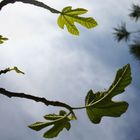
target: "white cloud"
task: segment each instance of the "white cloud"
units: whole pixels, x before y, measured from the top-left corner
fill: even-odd
[[[113,40],[105,41],[103,36],[107,36],[117,20],[122,17],[127,16],[128,10],[127,10],[130,6],[131,2],[127,0],[119,1],[106,0],[105,4],[101,0],[95,1],[84,0],[80,2],[70,1],[62,1],[58,2],[54,1],[44,1],[53,6],[61,9],[63,6],[72,5],[75,7],[86,7],[89,11],[90,16],[93,14],[99,23],[99,26],[94,30],[92,32],[80,27],[81,31],[81,37],[74,37],[70,35],[66,31],[62,31],[56,24],[57,15],[54,15],[43,9],[39,9],[39,8],[19,3],[7,6],[1,11],[0,18],[1,19],[0,28],[1,34],[10,38],[4,45],[1,45],[0,58],[1,66],[2,68],[15,65],[22,69],[27,74],[23,75],[18,75],[13,72],[10,73],[1,77],[0,84],[10,90],[29,93],[34,95],[43,96],[50,99],[63,101],[77,106],[84,104],[84,98],[87,91],[92,88],[94,91],[101,90],[108,87],[113,80],[116,69],[128,60],[124,58],[121,62],[118,62],[125,53],[126,50],[122,48],[120,50],[114,48],[112,50]],[[63,139],[67,136],[70,139],[77,139],[90,140],[94,138],[98,140],[106,139],[111,140],[122,140],[128,135],[122,133],[126,131],[124,130],[126,121],[125,120],[126,114],[124,117],[117,119],[103,119],[103,123],[97,126],[91,125],[83,113],[76,113],[81,119],[77,122],[73,123],[73,129],[70,133],[63,133],[59,139]],[[23,111],[23,119],[26,116],[30,118],[28,121],[32,119],[39,118],[46,112],[51,112],[50,108],[45,107],[29,101],[25,101],[14,99],[7,102],[14,102],[14,107],[16,104],[17,114]],[[9,115],[8,108],[5,104],[0,107],[0,112],[5,113],[5,115]],[[6,129],[9,134],[16,133],[7,128],[7,130],[4,123],[1,128],[1,132]],[[11,123],[17,123],[14,115]],[[99,46],[100,44],[110,44],[110,46]],[[6,135],[4,135],[2,140],[7,140]],[[7,108],[6,112],[2,109],[6,107]],[[114,57],[113,53],[119,54]],[[26,129],[21,126],[21,130]],[[4,119],[4,115],[0,118]],[[26,123],[26,119],[22,121]],[[125,96],[124,94],[120,99]],[[101,40],[97,39],[101,37]],[[132,99],[131,95],[129,99]],[[119,133],[123,134],[119,135]]]

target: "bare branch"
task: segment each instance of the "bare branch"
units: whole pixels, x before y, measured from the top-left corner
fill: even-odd
[[[31,100],[38,102],[40,102],[46,105],[47,107],[49,105],[59,107],[63,107],[67,109],[72,113],[73,113],[72,108],[72,107],[67,104],[66,104],[62,102],[57,101],[53,101],[47,100],[47,99],[43,97],[39,97],[23,93],[19,93],[8,91],[3,88],[0,88],[0,94],[1,94],[10,98],[14,97],[23,98]]]
[[[61,13],[61,12],[47,5],[42,2],[34,0],[2,0],[4,1],[0,2],[0,10],[5,6],[7,6],[5,5],[12,3],[10,4],[17,2],[22,2],[27,4],[31,4],[35,6],[41,7],[46,9],[53,13],[58,13],[56,14],[60,13]]]
[[[20,70],[15,66],[13,67],[10,68],[10,67],[3,70],[0,70],[0,75],[3,74],[5,74],[11,71],[14,71],[19,74],[26,74],[24,72]]]
[[[3,74],[7,74],[5,73],[9,72],[9,68],[7,68],[3,70],[0,70],[0,75]]]

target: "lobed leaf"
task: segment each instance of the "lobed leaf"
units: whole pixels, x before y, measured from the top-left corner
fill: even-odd
[[[69,123],[70,119],[66,116],[67,114],[64,110],[60,110],[59,113],[60,114],[49,114],[44,116],[45,119],[50,121],[44,122],[37,122],[33,124],[29,125],[29,129],[30,128],[34,130],[38,131],[46,127],[51,126],[52,126],[51,128],[44,133],[43,137],[48,138],[53,138],[57,136],[64,128],[67,130],[69,130],[71,128],[70,121]]]
[[[102,117],[107,116],[114,117],[118,117],[122,115],[127,109],[128,107],[128,103],[123,101],[118,102],[116,101],[112,101],[112,98],[117,95],[125,91],[125,87],[126,87],[130,84],[132,79],[131,76],[131,71],[129,63],[122,68],[118,70],[114,81],[108,90],[104,92],[98,92],[94,94],[92,90],[89,91],[85,99],[85,105],[87,106],[86,111],[88,116],[91,121],[91,122],[96,123],[100,123]]]
[[[79,35],[79,31],[75,25],[75,21],[76,22],[89,29],[94,27],[97,26],[97,23],[93,18],[89,17],[88,18],[84,17],[79,17],[79,15],[87,13],[87,10],[82,8],[73,9],[71,8],[73,7],[69,6],[64,8],[63,9],[60,15],[57,20],[57,23],[60,28],[64,29],[64,26],[66,26],[66,27],[69,32],[70,33],[74,35]]]

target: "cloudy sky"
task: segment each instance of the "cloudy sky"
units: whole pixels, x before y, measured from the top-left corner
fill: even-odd
[[[83,0],[79,1],[71,0],[63,0],[59,1],[53,0],[42,0],[43,2],[59,10],[66,6],[83,7],[89,10],[87,16],[91,16],[95,18],[98,23],[97,27],[91,30],[78,26],[80,30],[80,36],[76,37],[69,34],[66,30],[62,30],[58,27],[56,22],[58,15],[51,13],[47,10],[30,5],[26,5],[21,3],[11,4],[4,7],[0,13],[0,33],[10,39],[7,42],[0,46],[0,69],[4,69],[10,66],[17,66],[26,73],[23,75],[19,75],[13,72],[1,76],[0,82],[0,86],[10,91],[23,92],[34,95],[46,97],[48,99],[62,101],[74,106],[82,106],[84,103],[84,98],[89,90],[93,88],[93,91],[103,90],[108,88],[113,80],[117,69],[130,62],[132,68],[133,83],[125,90],[127,91],[121,95],[116,99],[125,100],[129,103],[129,110],[119,118],[103,118],[101,123],[97,125],[92,124],[88,119],[84,110],[80,110],[76,112],[79,120],[72,122],[72,127],[69,132],[64,131],[54,140],[104,140],[135,140],[140,139],[140,121],[139,117],[140,111],[139,105],[140,101],[139,95],[140,85],[139,69],[140,65],[129,53],[128,46],[124,43],[117,43],[113,37],[113,27],[116,27],[121,22],[126,21],[129,28],[133,28],[134,24],[128,17],[129,11],[132,3],[138,4],[140,0],[106,0],[105,2],[102,0]],[[33,131],[26,126],[36,121],[40,121],[45,114],[50,113],[58,112],[60,108],[47,107],[39,103],[35,103],[29,100],[17,99],[10,99],[1,95],[0,96],[0,140],[43,140],[42,135],[44,131],[38,132]]]

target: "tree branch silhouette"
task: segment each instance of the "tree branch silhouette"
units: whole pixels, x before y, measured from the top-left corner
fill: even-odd
[[[10,68],[10,67],[3,70],[0,70],[0,75],[3,74],[5,74],[11,71],[15,71],[16,73],[25,74],[24,72],[20,70],[15,66],[13,67]]]
[[[5,73],[9,72],[9,68],[7,68],[3,70],[0,70],[0,75],[3,74],[7,74]]]
[[[3,88],[0,88],[0,94],[6,96],[10,98],[14,97],[27,99],[32,100],[36,102],[39,102],[45,104],[47,106],[52,105],[50,106],[62,107],[67,109],[72,113],[73,113],[72,108],[72,107],[65,103],[57,101],[52,101],[45,99],[47,98],[35,96],[23,93],[18,93],[9,91]]]
[[[0,10],[5,6],[8,4],[12,4],[16,2],[20,2],[28,4],[32,4],[32,5],[44,8],[48,10],[53,13],[57,13],[57,14],[61,13],[61,12],[47,5],[42,2],[34,0],[2,0],[4,1],[0,2]]]
[[[113,33],[116,41],[117,40],[119,42],[124,41],[130,43],[129,45],[129,49],[130,55],[131,53],[134,57],[135,58],[139,61],[140,61],[140,29],[137,29],[136,31],[136,29],[132,31],[128,31],[127,27],[126,29],[126,25],[125,23],[121,23],[121,25],[120,25],[116,28],[114,28],[114,31],[116,32]],[[133,4],[132,6],[131,13],[129,15],[130,19],[134,20],[136,22],[140,21],[140,5]]]

